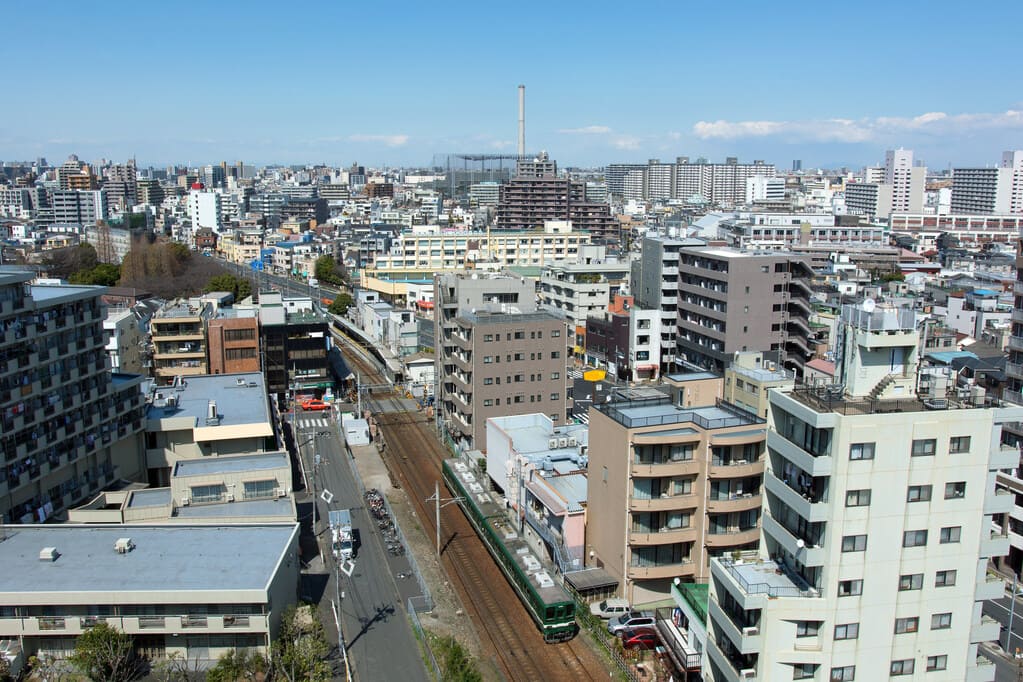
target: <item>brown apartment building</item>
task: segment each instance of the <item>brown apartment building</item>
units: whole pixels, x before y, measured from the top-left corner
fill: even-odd
[[[766,433],[765,420],[722,400],[701,407],[680,407],[676,401],[666,397],[628,400],[595,406],[590,412],[586,565],[602,568],[619,581],[622,596],[639,605],[669,598],[672,581],[703,582],[709,577],[709,558],[758,547]],[[698,380],[718,383],[722,379],[701,373]]]
[[[222,374],[260,372],[258,316],[254,310],[220,309],[215,317],[208,322],[208,334],[209,374]]]

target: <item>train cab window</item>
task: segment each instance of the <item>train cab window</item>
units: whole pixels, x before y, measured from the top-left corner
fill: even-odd
[[[553,619],[555,616],[555,608],[553,607],[547,607],[545,611],[546,614],[545,617],[548,620]]]

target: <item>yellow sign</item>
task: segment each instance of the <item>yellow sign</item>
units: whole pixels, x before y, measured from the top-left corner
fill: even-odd
[[[606,371],[598,369],[593,369],[587,371],[583,373],[584,380],[594,382],[603,380],[606,376]]]

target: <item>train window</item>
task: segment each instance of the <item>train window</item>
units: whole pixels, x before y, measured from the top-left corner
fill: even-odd
[[[555,607],[547,607],[545,611],[545,620],[552,620],[555,616]]]

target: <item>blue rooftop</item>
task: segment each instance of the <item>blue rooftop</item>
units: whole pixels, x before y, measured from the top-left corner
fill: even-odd
[[[294,520],[295,511],[290,497],[283,498],[247,500],[214,504],[195,505],[176,508],[175,515],[180,518],[190,519],[219,518],[229,517],[243,519],[247,517],[279,517],[283,520]]]
[[[234,426],[246,424],[270,424],[269,408],[263,375],[258,372],[215,375],[201,375],[184,377],[182,387],[160,387],[155,389],[152,403],[147,410],[147,419],[153,420],[175,418],[191,418],[196,426],[205,427],[210,402],[216,402],[219,423],[215,426]],[[172,396],[177,405],[168,405],[166,400]]]
[[[129,498],[128,508],[137,508],[167,506],[171,504],[171,492],[170,488],[152,488],[133,491]]]
[[[936,362],[943,364],[950,364],[954,359],[969,358],[977,359],[978,356],[971,352],[967,351],[938,351],[934,352],[927,352],[926,357]]]
[[[227,473],[237,473],[251,471],[263,471],[290,467],[288,455],[283,452],[268,453],[238,456],[205,457],[200,459],[191,459],[181,460],[176,463],[173,473],[173,477],[204,476]]]

